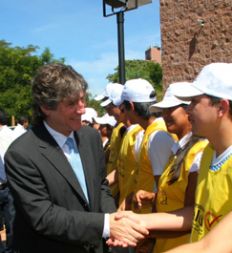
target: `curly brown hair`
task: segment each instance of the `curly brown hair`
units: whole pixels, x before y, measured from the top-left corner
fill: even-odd
[[[59,63],[55,63],[51,64],[47,64],[38,69],[37,73],[33,80],[32,85],[33,110],[33,123],[37,123],[46,118],[40,108],[41,106],[45,106],[50,109],[55,110],[59,102],[68,97],[77,97],[82,91],[85,93],[88,87],[87,83],[81,74],[77,72],[70,66]]]

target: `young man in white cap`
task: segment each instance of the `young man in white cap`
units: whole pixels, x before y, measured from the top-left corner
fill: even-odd
[[[134,194],[138,190],[154,191],[155,186],[158,182],[158,179],[162,172],[171,154],[171,148],[174,142],[171,136],[167,132],[165,124],[162,118],[158,117],[157,118],[150,114],[149,109],[150,105],[156,102],[156,97],[155,90],[149,82],[143,79],[133,79],[126,82],[122,94],[123,106],[126,114],[132,123],[137,123],[145,130],[144,134],[142,138],[140,150],[138,156],[138,169],[136,170]],[[152,208],[151,202],[143,206],[138,212],[144,213],[151,212]],[[136,210],[134,206],[132,209]]]
[[[232,210],[231,204],[232,198],[232,175],[231,171],[232,163],[232,74],[232,64],[224,63],[213,63],[204,67],[193,83],[185,88],[175,91],[177,96],[191,101],[189,112],[190,121],[191,121],[194,134],[205,137],[209,140],[209,144],[203,154],[196,194],[195,205],[191,238],[192,241],[198,241],[208,233],[216,224],[222,220],[224,216]]]
[[[125,200],[126,196],[132,192],[131,184],[135,166],[136,160],[135,162],[134,147],[135,143],[137,134],[142,130],[141,126],[137,124],[131,124],[130,120],[125,116],[124,109],[120,107],[122,102],[121,97],[123,86],[116,84],[108,84],[103,95],[104,95],[108,98],[100,104],[106,109],[108,113],[115,116],[120,121],[124,123],[124,128],[120,128],[124,130],[124,131],[120,133],[121,139],[117,138],[117,139],[121,140],[120,147],[116,150],[117,152],[115,156],[114,170],[107,177],[110,183],[111,184],[118,185],[119,195],[118,203],[120,211],[125,209]],[[118,133],[117,129],[116,127],[114,132]],[[101,98],[104,96],[100,96],[97,98]],[[112,140],[115,136],[114,134]]]
[[[116,186],[118,190],[118,196],[117,203],[120,210],[125,208],[125,199],[127,195],[131,193],[133,190],[131,187],[131,179],[133,176],[134,168],[136,163],[135,159],[134,150],[134,146],[136,139],[137,134],[143,129],[137,124],[132,124],[124,112],[124,109],[120,106],[122,102],[121,95],[123,90],[123,86],[118,84],[113,84],[107,89],[108,99],[104,100],[101,104],[106,110],[109,114],[114,116],[120,122],[124,124],[120,129],[116,128],[115,132],[117,133],[117,137],[114,142],[115,135],[112,136],[113,142],[118,144],[117,149],[114,149],[115,153],[110,152],[109,165],[113,170],[108,174],[107,178],[113,190]],[[113,156],[114,160],[114,163],[110,163]]]

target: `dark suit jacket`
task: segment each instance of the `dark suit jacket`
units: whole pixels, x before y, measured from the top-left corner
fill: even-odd
[[[62,151],[51,135],[47,131],[43,124],[33,128],[14,142],[9,148],[5,157],[5,161],[8,180],[15,201],[16,213],[14,228],[14,246],[20,253],[54,253],[67,253],[102,252],[102,236],[104,221],[104,213],[115,211],[115,206],[105,178],[104,154],[100,137],[96,130],[89,127],[82,127],[75,135],[84,169],[89,197],[89,205],[71,167]]]

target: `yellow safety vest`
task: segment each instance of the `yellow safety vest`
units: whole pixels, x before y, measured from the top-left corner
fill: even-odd
[[[222,220],[222,218],[232,210],[232,156],[228,157],[228,159],[222,163],[217,171],[210,170],[210,166],[212,161],[214,151],[212,146],[209,143],[203,154],[200,170],[198,178],[198,183],[196,193],[194,215],[191,237],[192,242],[198,241],[208,233],[216,224]]]
[[[122,202],[128,195],[129,194],[134,191],[134,187],[133,184],[134,180],[133,179],[136,166],[136,162],[134,150],[134,147],[136,139],[136,135],[142,130],[141,126],[137,125],[133,129],[126,133],[125,137],[123,139],[118,158],[118,167],[117,165],[118,172],[119,194],[120,194],[119,203],[120,205]]]
[[[117,161],[120,148],[122,140],[122,138],[120,134],[120,129],[125,126],[124,125],[123,123],[120,123],[113,129],[110,141],[110,153],[108,162],[106,165],[106,169],[107,175],[115,169],[117,168]],[[113,196],[116,196],[119,191],[118,183],[116,183],[111,186],[111,191]]]
[[[188,181],[189,171],[197,154],[203,151],[208,142],[205,140],[200,140],[193,145],[186,154],[180,168],[180,175],[178,179],[173,183],[169,185],[170,175],[170,171],[174,162],[176,158],[175,156],[172,156],[166,168],[161,176],[159,180],[158,190],[156,202],[156,206],[157,212],[171,212],[180,209],[184,207],[185,193],[188,185]],[[173,238],[157,238],[156,243],[153,253],[158,253],[163,252],[178,246],[185,243],[189,242],[190,233],[186,234],[187,235],[180,236]]]
[[[155,191],[154,190],[155,182],[151,163],[149,159],[148,152],[149,139],[150,135],[156,131],[167,131],[166,128],[165,122],[162,120],[154,121],[154,122],[148,126],[144,133],[143,139],[140,148],[139,155],[139,159],[138,166],[135,172],[135,192],[139,190],[143,190],[151,192]],[[149,202],[148,204],[144,204],[142,208],[138,210],[136,208],[132,207],[132,208],[135,212],[144,213],[150,213],[152,210],[152,206]]]

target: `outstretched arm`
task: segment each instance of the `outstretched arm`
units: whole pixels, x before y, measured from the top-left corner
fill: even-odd
[[[150,232],[152,234],[154,230],[154,237],[164,237],[164,233],[168,233],[170,235],[167,237],[172,237],[176,235],[176,231],[180,235],[185,232],[190,231],[192,223],[193,213],[193,207],[187,207],[171,213],[159,213],[141,214],[137,214],[130,211],[126,211],[120,212],[116,214],[115,219],[118,220],[125,218],[130,219],[135,222],[143,224]],[[114,246],[121,246],[112,240],[109,240],[107,245]],[[137,237],[137,241],[141,239]],[[149,236],[151,235],[146,235]]]
[[[188,231],[191,229],[193,214],[193,207],[189,206],[170,213],[156,213],[142,214],[138,214],[131,212],[122,212],[118,213],[116,218],[119,219],[123,217],[142,222],[144,225],[145,223],[146,228],[150,230],[159,230],[166,231],[164,230],[173,231]]]

